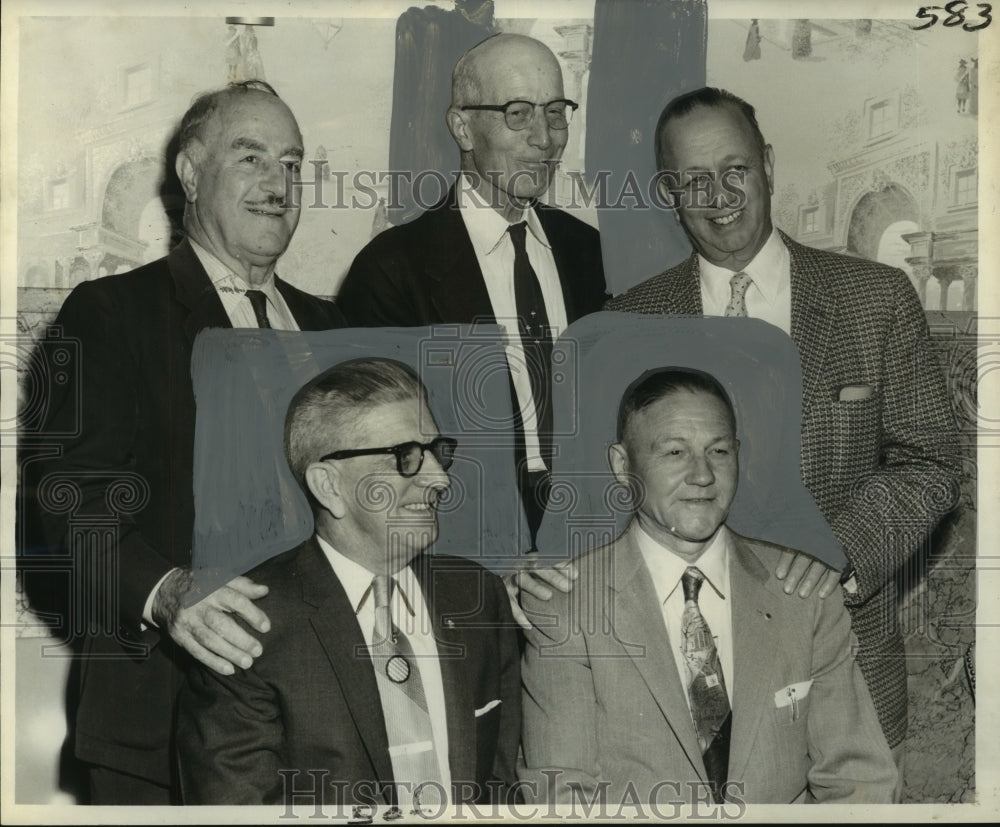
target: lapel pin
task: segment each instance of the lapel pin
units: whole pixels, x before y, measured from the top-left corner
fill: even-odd
[[[445,627],[449,629],[455,629],[455,623],[453,619],[448,618],[444,622]]]

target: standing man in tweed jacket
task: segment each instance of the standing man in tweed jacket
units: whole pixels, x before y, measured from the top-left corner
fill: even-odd
[[[770,213],[774,155],[760,132],[752,105],[724,90],[703,88],[673,99],[661,114],[655,134],[662,189],[696,250],[688,260],[610,300],[605,309],[647,313],[751,316],[770,322],[791,335],[801,352],[803,378],[801,475],[847,553],[849,565],[842,576],[802,554],[776,572],[789,593],[830,595],[840,580],[860,647],[858,660],[873,697],[880,722],[900,770],[907,724],[907,690],[904,647],[897,617],[897,579],[920,551],[939,520],[955,504],[959,475],[958,452],[945,384],[930,350],[926,320],[916,292],[903,272],[884,265],[804,247],[773,228]]]

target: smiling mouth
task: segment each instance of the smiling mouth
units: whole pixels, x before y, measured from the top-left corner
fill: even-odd
[[[738,220],[743,215],[744,210],[740,209],[726,216],[708,219],[717,226],[727,226]]]
[[[246,209],[253,214],[268,217],[283,217],[288,210],[284,207],[275,207],[249,206]]]

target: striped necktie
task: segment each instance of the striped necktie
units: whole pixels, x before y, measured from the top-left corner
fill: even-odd
[[[438,806],[445,798],[427,703],[419,669],[410,643],[392,621],[390,603],[395,580],[391,575],[376,575],[372,582],[372,595],[374,599],[374,622],[372,643],[370,651],[385,722],[391,762],[399,802]]]

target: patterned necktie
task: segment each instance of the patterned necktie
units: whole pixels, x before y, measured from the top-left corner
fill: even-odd
[[[536,412],[537,430],[544,457],[548,466],[551,453],[550,438],[553,427],[553,419],[550,396],[552,339],[541,286],[526,252],[526,221],[508,226],[508,231],[514,247],[514,279],[515,299],[520,335]]]
[[[681,578],[685,603],[681,621],[682,652],[687,667],[688,691],[691,711],[709,780],[712,785],[715,801],[722,802],[721,789],[728,776],[729,742],[731,723],[731,711],[720,662],[712,633],[698,605],[698,595],[705,577],[697,567],[688,567]]]
[[[272,329],[266,312],[267,298],[265,293],[259,290],[251,290],[246,290],[245,295],[249,300],[252,306],[257,322],[259,328],[264,329]]]
[[[746,293],[753,280],[747,273],[741,271],[733,275],[730,280],[731,290],[731,298],[723,314],[727,317],[748,317],[745,299]]]
[[[409,642],[391,620],[390,597],[395,581],[390,575],[376,575],[372,582],[372,595],[374,599],[374,628],[370,651],[385,721],[390,757],[399,800],[403,803],[434,805],[440,804],[443,788],[430,718],[419,669]]]

